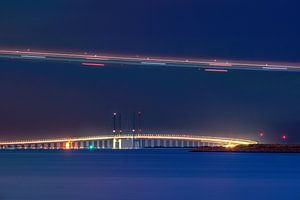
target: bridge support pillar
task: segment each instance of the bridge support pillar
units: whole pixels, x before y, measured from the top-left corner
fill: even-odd
[[[145,146],[146,148],[149,147],[148,140],[146,138],[145,142]]]
[[[142,139],[141,142],[141,148],[145,148],[145,139]]]
[[[155,141],[153,140],[151,140],[151,147],[153,148],[155,145]]]
[[[78,146],[79,143],[78,142],[74,142],[73,148],[75,149],[79,149],[79,144]]]
[[[122,139],[118,139],[118,149],[122,149]],[[134,143],[134,139],[132,142]]]
[[[157,140],[157,146],[160,147],[161,147],[161,140]]]
[[[185,146],[190,147],[190,141],[185,142],[188,144]]]
[[[163,147],[167,147],[167,141],[165,140],[163,140]]]
[[[79,143],[79,149],[84,149],[84,144],[81,140]]]
[[[86,141],[84,147],[85,149],[89,148],[89,141]]]
[[[42,148],[46,150],[47,149],[49,148],[48,144],[46,143],[42,145],[43,147]]]
[[[117,147],[117,139],[115,138],[113,138],[113,147],[111,148],[116,149]]]

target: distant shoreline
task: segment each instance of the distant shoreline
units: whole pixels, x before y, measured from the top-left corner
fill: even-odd
[[[240,145],[233,147],[229,148],[225,147],[208,147],[208,146],[196,148],[191,150],[191,152],[226,152],[255,153],[300,153],[300,145],[290,145],[272,144],[255,144],[251,145]]]

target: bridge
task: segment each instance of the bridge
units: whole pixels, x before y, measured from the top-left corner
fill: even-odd
[[[7,141],[0,141],[0,149],[44,149],[46,150],[51,149],[53,150],[58,149],[62,149],[66,150],[71,149],[77,150],[78,149],[130,149],[153,148],[188,148],[204,146],[218,146],[233,147],[237,145],[242,145],[257,144],[257,142],[250,140],[234,138],[218,137],[204,136],[186,135],[164,134],[121,134],[119,135],[100,136],[80,137],[72,138],[50,139],[29,140]]]

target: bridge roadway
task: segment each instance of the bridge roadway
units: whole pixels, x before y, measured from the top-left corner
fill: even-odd
[[[0,59],[19,60],[32,60],[41,62],[45,61],[49,61],[69,63],[77,63],[85,67],[101,68],[107,66],[130,66],[153,67],[176,68],[193,68],[200,69],[206,72],[227,72],[230,70],[253,70],[276,71],[300,71],[300,63],[263,62],[257,61],[233,61],[223,60],[201,59],[168,58],[158,57],[132,56],[111,55],[105,54],[98,55],[83,53],[84,54],[76,53],[46,52],[46,51],[17,50],[10,50],[0,49]]]
[[[214,137],[206,136],[184,135],[160,134],[123,134],[119,135],[82,137],[73,138],[53,139],[27,140],[9,141],[0,141],[0,149],[95,149],[128,149],[151,148],[186,148],[204,146],[221,146],[230,147],[243,144],[241,145],[257,144],[257,142],[249,140],[236,138]]]

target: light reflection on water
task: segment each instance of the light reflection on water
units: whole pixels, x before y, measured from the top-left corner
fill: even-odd
[[[65,152],[20,151],[0,152],[0,200],[11,199],[101,199],[109,200],[114,199],[150,199],[261,199],[300,199],[300,154],[294,154],[224,153],[191,153],[186,150],[174,150],[101,151]]]

